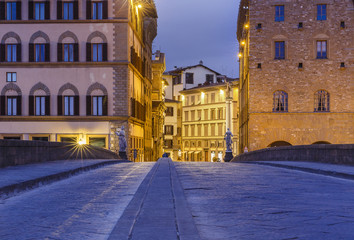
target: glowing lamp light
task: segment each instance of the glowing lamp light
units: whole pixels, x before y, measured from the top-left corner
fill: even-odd
[[[203,92],[201,92],[201,98],[204,99],[205,95],[205,93]]]
[[[246,30],[247,29],[249,28],[249,24],[245,24],[244,26]]]
[[[241,45],[245,45],[245,41],[243,41],[242,40]]]
[[[220,94],[223,95],[224,94],[224,90],[220,89]]]
[[[141,8],[143,6],[140,4],[139,3],[138,8]]]
[[[78,144],[81,145],[85,144],[86,142],[82,139],[80,137]]]
[[[239,53],[238,56],[240,59],[242,57],[242,53]]]
[[[185,98],[184,95],[182,95],[182,102]]]

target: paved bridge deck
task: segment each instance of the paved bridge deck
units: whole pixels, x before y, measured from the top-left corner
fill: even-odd
[[[39,185],[34,189],[18,193],[7,197],[4,194],[0,202],[0,239],[168,239],[354,239],[354,181],[331,175],[331,171],[354,176],[353,166],[335,166],[326,164],[277,162],[272,165],[262,165],[267,163],[246,164],[242,163],[174,163],[168,159],[162,159],[155,163],[125,163],[113,164],[78,174],[66,179],[48,184]],[[43,178],[43,172],[58,174],[58,170],[71,171],[68,163],[64,168],[53,163],[51,172],[49,165],[19,166],[0,170],[0,193],[12,179],[18,183],[19,179],[13,173],[25,175],[33,179]],[[86,162],[87,166],[97,164],[97,162]],[[72,169],[77,169],[77,162],[72,164]]]

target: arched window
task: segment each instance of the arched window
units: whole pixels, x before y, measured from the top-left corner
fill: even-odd
[[[98,83],[94,83],[88,88],[86,96],[86,112],[87,116],[107,116],[108,114],[108,93],[106,89],[102,84]]]
[[[42,83],[38,82],[40,83],[35,84],[30,91],[29,96],[29,115],[32,116],[49,116],[50,114],[50,91],[48,87]]]
[[[2,89],[0,97],[0,115],[14,116],[18,116],[22,115],[22,92],[18,86],[13,83],[9,83]]]
[[[21,62],[21,40],[18,34],[17,34],[13,32],[9,32],[3,36],[0,46],[0,61],[3,62]]]
[[[107,39],[103,33],[97,31],[90,34],[87,40],[86,47],[86,60],[89,62],[98,62],[107,61]]]
[[[58,62],[78,62],[79,60],[79,48],[78,39],[75,34],[69,31],[67,31],[61,35],[58,40],[57,51],[57,56]]]
[[[273,95],[273,112],[288,112],[288,95],[286,92],[282,91],[275,91]]]
[[[67,83],[60,88],[58,92],[58,97],[57,101],[58,107],[58,115],[60,116],[64,115],[65,116],[79,116],[79,103],[80,105],[79,97],[79,93],[76,87],[70,83]]]
[[[329,100],[330,102],[329,94],[327,91],[323,90],[320,90],[316,92],[314,96],[314,112],[329,112],[330,110],[330,105]]]
[[[34,33],[30,39],[29,46],[29,62],[50,62],[50,40],[48,36],[48,35],[41,31],[37,31],[39,32]]]

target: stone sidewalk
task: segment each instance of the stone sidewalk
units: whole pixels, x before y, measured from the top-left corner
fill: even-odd
[[[6,167],[7,168],[0,168],[0,199],[8,197],[19,192],[35,188],[42,185],[61,180],[80,173],[108,165],[115,164],[128,161],[120,160],[106,160],[68,160],[54,161],[39,163]]]

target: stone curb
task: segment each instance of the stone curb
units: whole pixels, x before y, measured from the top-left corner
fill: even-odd
[[[136,221],[136,219],[140,212],[144,201],[150,186],[152,180],[158,168],[159,163],[157,162],[146,176],[138,188],[132,199],[124,211],[122,215],[116,224],[111,233],[108,240],[123,240],[130,239],[132,234],[133,229]]]
[[[350,174],[333,171],[324,170],[311,168],[305,167],[293,166],[282,164],[271,163],[261,162],[240,162],[238,163],[254,164],[270,166],[275,167],[288,169],[293,170],[297,170],[305,172],[317,174],[339,178],[350,180],[354,180],[354,175]]]
[[[72,176],[108,165],[121,163],[126,162],[131,162],[127,160],[108,160],[106,161],[97,163],[87,166],[81,167],[50,175],[41,177],[26,181],[6,186],[0,188],[0,199],[8,198],[16,194],[27,190],[34,189],[43,185],[49,184],[58,181],[69,178]]]
[[[200,238],[199,233],[197,229],[190,210],[181,184],[174,164],[170,159],[169,161],[170,168],[171,174],[172,190],[174,197],[175,209],[177,225],[179,234],[179,240],[199,240]]]

